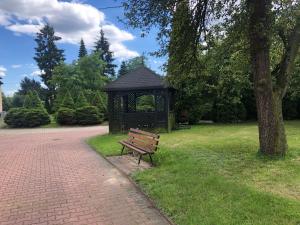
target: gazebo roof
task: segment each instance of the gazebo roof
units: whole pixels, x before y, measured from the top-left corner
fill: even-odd
[[[105,91],[115,91],[136,90],[156,89],[160,89],[169,88],[169,86],[167,82],[163,79],[163,77],[157,74],[151,70],[144,66],[141,66],[137,68],[120,77],[106,85],[104,88]]]

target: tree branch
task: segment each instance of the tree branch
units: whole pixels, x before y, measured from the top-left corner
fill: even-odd
[[[300,11],[299,9],[296,15],[297,16],[296,20],[296,24],[293,30],[290,35],[285,49],[286,49],[281,61],[279,65],[275,69],[272,73],[277,74],[276,87],[281,93],[281,97],[285,97],[284,96],[286,92],[291,72],[300,47]]]

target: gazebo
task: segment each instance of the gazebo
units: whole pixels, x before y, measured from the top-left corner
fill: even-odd
[[[108,93],[108,107],[109,129],[110,133],[125,132],[131,128],[137,128],[145,130],[155,131],[159,132],[164,131],[170,132],[175,124],[175,119],[173,109],[174,89],[170,87],[164,79],[151,70],[144,66],[141,66],[137,68],[111,82],[104,87],[104,91]]]

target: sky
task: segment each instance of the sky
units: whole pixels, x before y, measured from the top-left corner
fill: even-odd
[[[54,27],[57,36],[63,38],[57,44],[59,48],[64,49],[67,64],[77,59],[80,39],[83,38],[90,53],[92,49],[95,41],[98,36],[100,28],[102,28],[110,44],[110,50],[114,52],[115,64],[119,65],[122,60],[126,60],[144,54],[148,58],[147,65],[159,74],[164,73],[161,69],[164,59],[149,56],[149,53],[158,49],[158,45],[155,39],[156,33],[155,28],[144,38],[141,37],[141,30],[132,29],[118,19],[123,17],[123,8],[106,8],[121,5],[119,0],[49,0],[0,0],[0,75],[3,79],[4,84],[1,90],[7,95],[11,95],[19,89],[20,81],[26,77],[32,78],[36,80],[40,80],[39,76],[40,72],[33,58],[34,57],[36,44],[34,40],[36,34],[46,21]]]

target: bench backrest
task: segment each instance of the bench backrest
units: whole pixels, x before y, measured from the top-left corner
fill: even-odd
[[[157,150],[157,148],[159,141],[159,135],[144,131],[136,129],[131,128],[128,134],[129,137],[128,141],[130,141],[132,145],[141,148],[146,151],[153,152]]]

